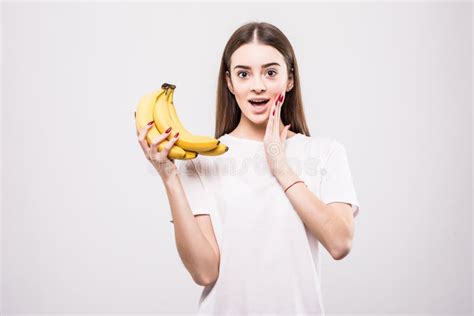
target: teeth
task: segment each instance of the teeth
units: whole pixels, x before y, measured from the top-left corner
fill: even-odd
[[[268,98],[267,100],[251,100],[248,102],[257,103],[264,103],[268,102]]]

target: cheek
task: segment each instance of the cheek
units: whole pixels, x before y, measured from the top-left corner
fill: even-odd
[[[235,95],[234,95],[237,102],[237,104],[241,110],[243,110],[249,106],[251,104],[248,104],[247,99],[247,95],[243,94],[238,94],[240,93],[236,91]]]
[[[234,93],[236,100],[237,100],[239,104],[245,104],[245,101],[246,103],[248,97],[248,93],[241,90],[236,89],[235,91],[234,89],[235,95]]]

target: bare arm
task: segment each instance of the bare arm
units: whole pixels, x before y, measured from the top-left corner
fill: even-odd
[[[158,145],[165,141],[171,130],[155,137],[149,146],[146,136],[153,126],[153,120],[146,125],[140,124],[136,120],[136,130],[139,143],[146,157],[153,165],[160,175],[165,186],[175,226],[175,237],[178,252],[182,261],[196,283],[203,286],[213,283],[218,278],[220,256],[209,215],[205,216],[199,216],[199,219],[195,219],[179,178],[179,174],[173,159],[169,159],[168,155],[177,138],[176,136],[166,143],[163,148]],[[143,114],[138,116],[143,120]],[[150,119],[145,115],[146,120]]]
[[[322,244],[328,251],[335,260],[340,260],[349,254],[351,248],[354,231],[352,209],[349,204],[341,203],[334,203],[326,204],[322,201],[302,183],[297,183],[288,190],[286,194],[292,205],[305,225],[309,230]],[[289,187],[287,186],[300,178],[291,170],[288,167],[286,172],[281,172],[276,176],[283,189]]]
[[[164,182],[172,214],[175,231],[175,239],[178,252],[183,263],[195,282],[200,285],[205,286],[212,283],[217,279],[219,262],[219,251],[214,239],[210,239],[208,228],[203,232],[199,223],[209,224],[205,227],[210,228],[210,220],[208,215],[206,221],[202,220],[197,220],[192,212],[184,191],[178,173],[169,178],[166,182]]]

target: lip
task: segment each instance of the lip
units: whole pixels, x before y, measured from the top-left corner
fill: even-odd
[[[271,100],[271,98],[250,98],[248,101],[250,102],[252,100],[262,101],[267,100]]]
[[[253,103],[248,102],[252,108],[253,112],[257,114],[260,114],[266,112],[268,107],[271,102],[271,100],[270,100],[263,106],[255,106],[251,104]]]

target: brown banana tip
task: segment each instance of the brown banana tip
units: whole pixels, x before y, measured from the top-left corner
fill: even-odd
[[[226,146],[225,152],[227,152],[229,148],[230,147]]]
[[[218,146],[220,143],[220,139],[217,143]]]
[[[165,89],[168,88],[175,89],[176,87],[176,85],[170,84],[165,82],[165,83],[162,84],[161,88]]]

